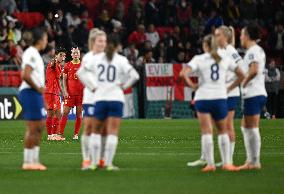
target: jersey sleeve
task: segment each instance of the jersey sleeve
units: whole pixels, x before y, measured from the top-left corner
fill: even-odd
[[[247,56],[247,63],[250,67],[250,64],[255,62],[258,63],[258,60],[256,54],[252,52],[249,52]]]
[[[228,63],[229,70],[233,72],[235,72],[236,68],[239,66],[234,60],[228,59],[227,63]]]
[[[123,72],[127,74],[128,72],[129,74],[129,71],[133,69],[133,68],[129,62],[127,58],[123,58],[122,62],[121,60],[122,64]]]
[[[193,59],[187,63],[187,66],[191,68],[193,72],[196,72],[198,69],[198,59],[195,55],[195,57],[193,57]]]
[[[36,66],[36,59],[29,51],[27,54],[26,52],[23,56],[23,62],[22,62],[24,66],[28,65],[34,69]]]

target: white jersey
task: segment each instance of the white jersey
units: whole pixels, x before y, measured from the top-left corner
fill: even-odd
[[[198,79],[198,88],[195,94],[194,100],[208,100],[227,99],[226,75],[227,71],[234,71],[239,66],[235,63],[229,58],[223,58],[218,65],[208,52],[200,55],[195,56],[187,65],[192,68],[192,71],[197,73]]]
[[[31,46],[25,50],[22,57],[22,61],[21,68],[24,69],[28,64],[31,68],[32,66],[33,71],[31,73],[31,78],[35,84],[39,87],[44,87],[45,83],[45,82],[44,63],[40,54],[36,48],[32,46]],[[27,82],[23,81],[22,82],[19,89],[20,90],[22,90],[27,88],[31,88],[31,87]]]
[[[86,64],[86,68],[93,72],[94,76],[94,80],[97,86],[94,95],[94,102],[101,101],[118,101],[125,102],[125,97],[121,86],[128,77],[128,73],[133,69],[126,57],[118,54],[114,54],[112,61],[109,62],[106,57],[105,53],[101,53],[93,56],[90,61]]]
[[[91,90],[86,87],[85,87],[83,91],[83,104],[94,104],[94,97],[95,99],[94,94],[95,96],[94,92],[90,91]],[[95,55],[94,52],[90,51],[91,52],[86,53],[82,59],[82,60],[80,68],[85,68],[86,64],[88,64],[94,55]]]
[[[266,56],[262,48],[258,45],[254,45],[247,50],[244,58],[244,62],[243,69],[246,75],[247,73],[248,75],[250,65],[254,62],[258,64],[258,72],[256,76],[248,83],[246,87],[242,89],[243,93],[243,97],[244,99],[253,97],[258,96],[267,96],[267,93],[265,87],[265,70]]]
[[[237,51],[233,46],[229,44],[224,48],[221,49],[220,47],[218,50],[218,54],[223,58],[229,57],[233,61],[240,66],[242,66],[242,63],[243,61],[241,57]],[[226,77],[226,84],[228,88],[237,78],[236,74],[234,72],[228,71]],[[237,87],[228,93],[228,97],[233,97],[240,96],[240,89],[241,88]]]

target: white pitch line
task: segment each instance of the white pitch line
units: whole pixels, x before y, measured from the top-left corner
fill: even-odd
[[[118,152],[117,155],[142,155],[148,156],[165,155],[198,155],[201,153],[199,152],[194,152],[196,153],[190,152],[182,152],[178,153],[174,152],[164,152],[166,153],[152,152]],[[64,152],[48,153],[44,152],[44,154],[53,155],[81,155],[81,153],[79,152]],[[284,152],[277,153],[265,152],[263,153],[261,153],[261,155],[270,156],[275,156],[284,155]],[[23,152],[0,152],[0,154],[20,154]],[[235,153],[235,155],[244,155],[247,153],[242,152],[240,153]]]

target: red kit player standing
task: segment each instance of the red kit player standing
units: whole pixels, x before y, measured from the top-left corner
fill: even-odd
[[[64,61],[66,56],[65,51],[63,48],[58,48],[55,54],[55,58],[47,65],[46,72],[46,78],[45,85],[46,89],[44,95],[46,106],[47,112],[46,125],[48,137],[47,141],[48,140],[65,140],[63,139],[57,135],[58,131],[58,128],[61,115],[61,110],[60,95],[61,91],[60,80],[62,70],[61,66],[63,61]]]
[[[73,60],[65,64],[63,72],[63,82],[64,104],[64,108],[63,113],[60,124],[60,132],[61,136],[63,136],[66,125],[68,119],[68,115],[72,107],[76,106],[76,118],[74,134],[73,138],[74,140],[78,139],[78,135],[80,130],[82,119],[82,105],[83,91],[84,87],[76,75],[77,70],[79,69],[81,64],[80,59],[80,52],[78,48],[72,48],[71,53],[72,59]]]

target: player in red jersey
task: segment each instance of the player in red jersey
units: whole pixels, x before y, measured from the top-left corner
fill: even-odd
[[[47,132],[48,136],[47,140],[65,140],[61,138],[61,137],[57,135],[59,123],[61,115],[61,110],[60,95],[61,91],[60,80],[62,70],[61,66],[63,61],[64,61],[66,56],[65,51],[66,50],[62,48],[58,48],[55,54],[55,58],[47,65],[46,72],[46,78],[45,85],[46,89],[44,95],[47,113],[46,124]]]
[[[84,87],[83,85],[77,77],[76,74],[77,70],[79,69],[81,64],[80,59],[80,50],[77,48],[72,48],[71,53],[72,59],[73,60],[65,64],[63,72],[63,84],[64,102],[64,106],[63,113],[60,124],[60,135],[63,136],[65,127],[68,119],[68,115],[72,107],[76,106],[76,118],[74,134],[73,139],[77,141],[82,121],[82,105],[83,91]]]

